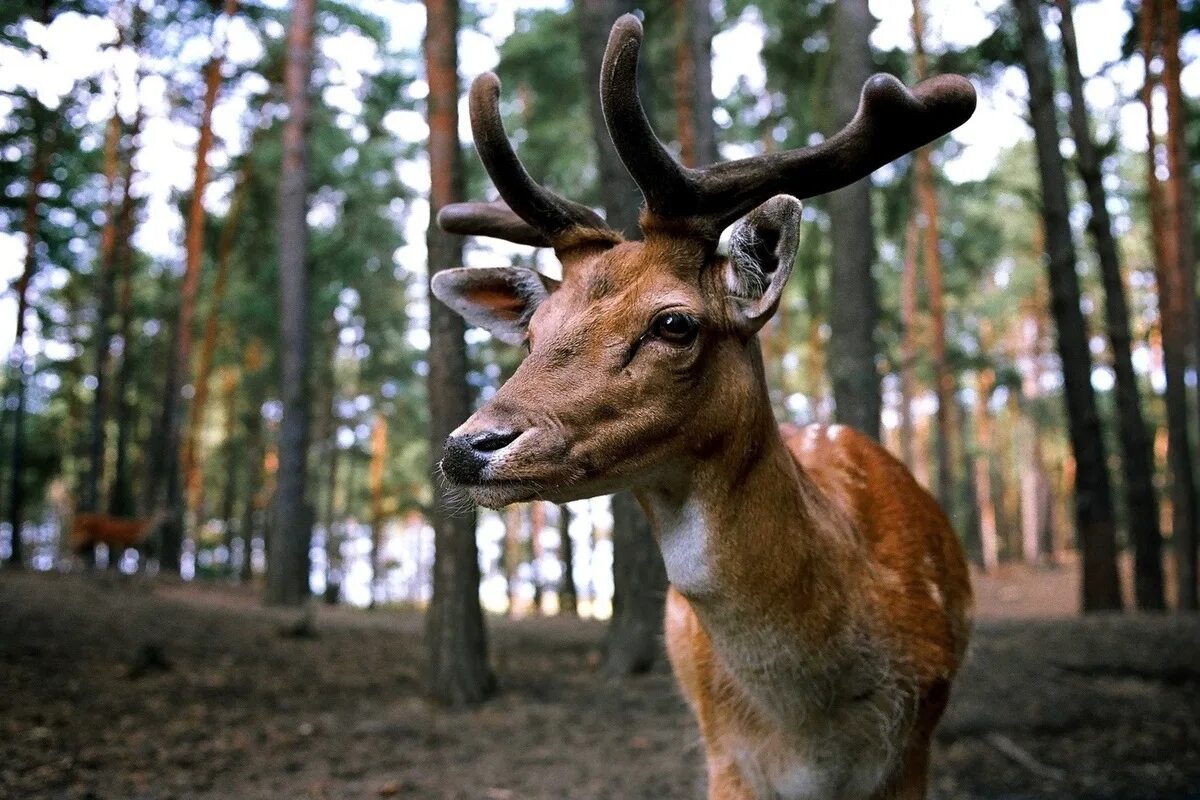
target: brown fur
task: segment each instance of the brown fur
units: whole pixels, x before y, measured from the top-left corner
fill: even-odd
[[[69,540],[71,549],[78,553],[102,543],[111,548],[121,549],[139,546],[144,541],[157,522],[157,517],[144,519],[122,518],[100,513],[78,513],[73,517]]]

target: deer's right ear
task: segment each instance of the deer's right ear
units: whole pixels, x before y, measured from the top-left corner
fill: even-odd
[[[433,276],[431,284],[433,293],[438,299],[465,319],[469,324],[487,330],[496,338],[509,344],[520,345],[524,343],[528,323],[538,305],[558,286],[558,282],[529,269],[514,267],[463,268],[440,271]]]

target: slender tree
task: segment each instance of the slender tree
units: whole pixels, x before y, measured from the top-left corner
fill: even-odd
[[[1075,250],[1069,223],[1065,173],[1059,149],[1059,134],[1048,49],[1037,0],[1013,0],[1019,23],[1022,59],[1029,84],[1029,105],[1040,179],[1052,311],[1056,323],[1058,349],[1062,364],[1069,433],[1076,464],[1074,495],[1076,530],[1083,556],[1082,605],[1085,611],[1120,609],[1122,604],[1116,561],[1116,534],[1105,448],[1091,380],[1092,366],[1086,322],[1082,313]]]
[[[571,513],[569,507],[565,504],[558,506],[559,514],[561,576],[558,592],[559,604],[559,613],[574,616],[578,615],[578,592],[574,575],[574,548],[570,533]]]
[[[40,238],[40,198],[47,171],[47,165],[52,148],[48,122],[49,110],[37,99],[31,97],[33,123],[33,147],[22,226],[25,248],[22,271],[16,283],[17,306],[15,334],[10,356],[11,396],[15,397],[9,465],[9,496],[8,519],[10,525],[11,539],[8,563],[15,568],[23,567],[24,559],[21,525],[23,521],[24,491],[23,471],[26,398],[28,376],[24,342],[27,313],[29,309],[29,288],[38,266],[37,248]],[[48,19],[48,4],[44,4],[44,19]]]
[[[190,373],[191,333],[203,254],[205,217],[203,195],[208,182],[208,155],[213,142],[212,115],[220,87],[224,45],[219,42],[205,69],[205,89],[202,103],[193,184],[186,225],[185,269],[180,288],[178,312],[172,334],[173,340],[172,355],[167,365],[158,440],[151,453],[148,490],[152,507],[166,510],[167,516],[160,529],[159,556],[164,569],[174,572],[179,571],[183,537],[179,458],[182,423],[181,402],[182,381]],[[236,11],[237,0],[224,0],[223,15],[227,22]]]
[[[899,370],[900,384],[900,448],[902,460],[910,470],[915,470],[917,457],[914,445],[913,403],[916,395],[916,363],[918,356],[918,277],[917,242],[919,235],[919,224],[915,210],[910,216],[906,226],[904,244],[904,259],[901,289],[902,338]]]
[[[711,71],[713,24],[710,0],[673,0],[676,25],[675,66],[675,98],[677,123],[681,160],[686,166],[699,166],[714,163],[718,160],[713,114],[714,108]]]
[[[928,287],[930,326],[930,350],[933,361],[937,399],[936,425],[937,495],[943,507],[948,513],[954,506],[955,481],[952,456],[954,440],[954,377],[947,362],[943,277],[940,252],[940,232],[938,199],[931,156],[933,145],[925,145],[914,154],[914,193],[919,212],[924,268]],[[925,19],[923,0],[913,0],[912,28],[914,37],[916,80],[921,81],[929,76],[924,43]]]
[[[667,582],[665,568],[651,529],[631,493],[621,492],[613,497],[613,574],[614,586],[613,615],[606,635],[601,671],[610,676],[624,676],[648,671],[660,656],[663,606]],[[607,134],[598,91],[602,58],[612,23],[622,14],[634,11],[637,4],[631,0],[575,0],[584,64],[584,83],[597,153],[601,191],[608,224],[630,238],[639,238],[638,215],[642,200],[639,190],[624,168]]]
[[[427,382],[430,413],[430,466],[434,490],[431,514],[435,540],[433,595],[426,617],[427,684],[432,697],[445,705],[460,706],[479,703],[494,691],[495,681],[487,660],[487,640],[479,597],[479,570],[474,511],[451,514],[445,485],[437,479],[437,466],[446,437],[471,414],[471,399],[468,384],[463,320],[445,306],[435,301],[429,303],[430,339]],[[458,0],[426,0],[425,63],[428,86],[429,156],[431,174],[430,223],[426,237],[430,276],[440,269],[459,266],[462,261],[462,238],[441,231],[434,220],[441,207],[463,199],[463,173],[458,135],[458,102],[459,94],[457,38],[460,15]]]
[[[879,316],[877,293],[872,267],[875,255],[869,177],[829,195],[832,253],[828,320],[830,328],[827,364],[833,388],[837,419],[878,439],[882,398],[877,363],[878,350],[875,337]],[[842,128],[856,114],[861,88],[873,71],[869,37],[876,24],[865,0],[842,0],[834,5],[830,36],[833,61],[829,86],[830,126],[833,131]]]
[[[1136,374],[1133,367],[1129,314],[1117,247],[1108,210],[1099,154],[1089,122],[1070,0],[1056,0],[1060,15],[1059,24],[1071,105],[1068,117],[1076,149],[1075,163],[1085,186],[1091,213],[1088,225],[1097,253],[1105,294],[1106,327],[1112,353],[1122,457],[1122,470],[1130,538],[1135,550],[1135,601],[1138,609],[1157,610],[1164,608],[1158,502],[1153,483],[1154,471],[1150,441],[1142,409]]]
[[[280,391],[282,414],[279,430],[277,483],[267,564],[266,602],[294,606],[304,604],[309,596],[309,546],[313,515],[306,496],[309,423],[308,369],[310,360],[307,215],[309,178],[307,146],[310,112],[310,84],[312,67],[315,0],[294,0],[288,34],[284,89],[288,112],[282,131],[283,148],[279,190]]]
[[[1147,179],[1149,189],[1166,391],[1169,472],[1171,481],[1172,533],[1176,564],[1177,601],[1180,609],[1195,610],[1198,602],[1196,581],[1197,509],[1194,464],[1188,427],[1189,417],[1186,381],[1189,343],[1193,333],[1194,291],[1192,279],[1192,236],[1190,179],[1181,174],[1187,164],[1182,142],[1180,99],[1170,86],[1178,82],[1178,9],[1171,0],[1146,0],[1141,9],[1140,31],[1145,74],[1142,97],[1147,119]],[[1167,86],[1168,125],[1166,155],[1168,178],[1165,187],[1158,177],[1158,143],[1154,125],[1153,103],[1154,89],[1159,82]],[[1162,54],[1162,75],[1155,68],[1157,52]]]
[[[375,606],[380,597],[386,590],[383,556],[384,488],[384,469],[387,452],[388,427],[386,419],[382,413],[376,413],[372,426],[371,439],[371,453],[368,474],[368,486],[370,506],[371,550],[371,605]]]

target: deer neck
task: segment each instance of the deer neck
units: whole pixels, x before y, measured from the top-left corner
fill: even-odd
[[[720,649],[744,652],[779,639],[828,645],[832,636],[855,622],[854,584],[858,581],[859,547],[844,513],[833,505],[797,464],[779,432],[761,377],[759,391],[736,418],[740,420],[714,450],[681,465],[681,469],[638,491],[638,497],[655,530],[671,584],[687,599]]]

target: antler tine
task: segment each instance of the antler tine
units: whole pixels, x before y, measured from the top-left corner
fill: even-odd
[[[880,167],[958,127],[972,115],[976,101],[974,88],[964,77],[948,75],[925,80],[911,92],[892,75],[876,74],[864,85],[858,112],[846,127],[819,145],[717,164],[700,170],[680,165],[653,132],[640,101],[636,83],[638,55],[643,35],[641,23],[633,15],[625,15],[614,24],[605,55],[601,86],[604,114],[615,148],[642,191],[652,220],[684,220],[715,240],[724,227],[775,194],[786,193],[803,199],[836,190],[859,180]]]
[[[514,227],[515,221],[507,215],[514,214],[541,237],[536,243],[557,244],[567,235],[580,228],[601,233],[607,238],[616,237],[601,217],[587,207],[564,198],[538,184],[526,171],[512,147],[504,128],[499,109],[500,80],[492,73],[484,73],[476,78],[470,89],[469,108],[473,135],[479,156],[507,206],[500,204],[471,204],[468,209],[448,207],[447,221],[461,233],[471,232],[485,235],[506,234],[500,237],[524,243],[535,243],[531,230]]]
[[[450,233],[487,236],[536,247],[551,247],[551,241],[541,232],[523,220],[503,201],[489,202],[466,202],[450,204],[442,208],[437,215],[438,226]]]

